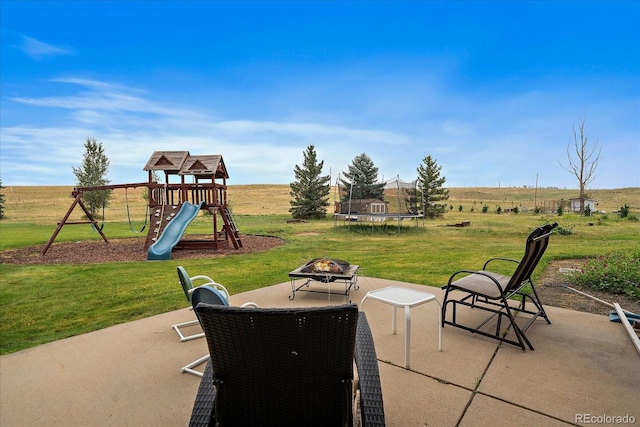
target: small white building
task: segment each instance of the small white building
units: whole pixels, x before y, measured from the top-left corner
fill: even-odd
[[[580,198],[571,198],[570,200],[569,198],[571,212],[577,213],[581,213],[580,206]],[[597,203],[596,201],[591,199],[585,198],[584,201],[584,207],[585,211],[588,207],[591,212],[596,212],[596,207]]]
[[[387,202],[379,199],[354,199],[354,200],[342,202],[343,203],[336,202],[334,215],[343,216],[345,220],[358,221],[372,221],[383,222],[387,213]]]

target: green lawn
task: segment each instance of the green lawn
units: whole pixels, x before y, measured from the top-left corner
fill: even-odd
[[[548,250],[534,276],[539,277],[550,260],[576,258],[605,254],[613,250],[637,248],[640,237],[640,223],[612,217],[598,221],[569,214],[562,217],[527,214],[464,213],[450,212],[443,219],[425,221],[425,226],[405,223],[399,231],[396,222],[390,222],[386,227],[352,224],[349,231],[344,223],[334,224],[333,220],[287,223],[287,215],[237,215],[236,220],[242,233],[274,235],[285,239],[284,246],[266,252],[217,258],[174,261],[110,263],[79,265],[40,265],[20,266],[0,264],[0,353],[6,354],[44,343],[156,314],[185,307],[186,301],[176,276],[176,266],[182,265],[193,274],[207,274],[223,284],[234,294],[287,281],[289,271],[311,258],[325,256],[345,259],[361,266],[360,275],[438,286],[444,284],[452,272],[460,268],[480,268],[487,257],[497,255],[517,258],[521,256],[526,236],[536,226],[546,222],[559,222],[561,227],[573,230],[573,234],[552,236]],[[0,250],[33,245],[44,245],[56,226],[1,222],[0,226]],[[65,227],[56,242],[100,238],[89,226]],[[105,232],[109,238],[131,237],[128,222],[106,224]],[[198,218],[188,229],[189,234],[207,233],[211,227],[209,220]],[[462,228],[446,226],[464,220],[471,220],[471,226]]]

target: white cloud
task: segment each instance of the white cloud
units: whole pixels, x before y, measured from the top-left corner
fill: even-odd
[[[61,55],[76,55],[73,49],[67,46],[59,46],[51,45],[30,37],[23,36],[22,50],[29,56],[34,59],[39,60],[50,57]]]
[[[80,162],[83,151],[83,143],[87,137],[94,137],[103,144],[111,163],[109,178],[114,182],[137,182],[146,178],[142,168],[154,150],[187,150],[194,154],[222,154],[229,170],[234,172],[232,182],[242,183],[261,182],[289,182],[293,180],[293,167],[302,161],[304,149],[309,145],[323,146],[329,158],[342,169],[358,154],[373,146],[403,146],[408,142],[404,135],[382,130],[356,128],[308,122],[245,120],[221,120],[211,115],[188,106],[170,105],[148,99],[138,90],[94,80],[75,78],[53,79],[54,82],[84,87],[84,92],[52,97],[13,97],[11,101],[44,108],[61,108],[69,111],[67,127],[14,127],[2,128],[3,149],[2,161],[15,167],[3,167],[5,174],[12,175],[29,164],[40,162],[43,174],[49,168],[52,175],[57,170],[67,185],[73,177],[70,173],[72,167]],[[335,168],[326,160],[326,169]],[[60,169],[69,173],[60,174]]]
[[[69,96],[44,97],[40,98],[26,97],[12,97],[11,100],[19,103],[43,107],[54,107],[75,110],[94,110],[118,112],[139,112],[168,115],[174,112],[171,108],[165,107],[134,94],[135,90],[92,80],[82,79],[56,79],[52,82],[71,84],[87,88],[89,91]]]
[[[412,102],[416,109],[409,121],[376,123],[376,119],[385,115],[384,108],[394,109],[398,104],[393,101],[370,117],[363,112],[336,115],[329,107],[302,105],[295,120],[247,115],[243,117],[244,110],[224,112],[232,118],[228,119],[210,112],[218,106],[209,104],[206,108],[158,100],[156,95],[134,88],[91,79],[68,77],[49,81],[64,84],[67,91],[58,96],[25,97],[16,96],[7,100],[35,108],[34,123],[0,129],[3,182],[13,185],[73,184],[72,167],[80,164],[86,137],[94,137],[103,144],[111,163],[109,178],[113,183],[146,181],[146,173],[141,170],[154,150],[187,150],[194,154],[222,154],[230,174],[230,184],[293,182],[293,166],[301,163],[306,146],[315,145],[319,160],[324,160],[324,174],[331,173],[333,181],[362,152],[370,156],[379,170],[380,180],[399,176],[408,181],[416,177],[416,169],[427,154],[437,159],[449,186],[535,185],[536,174],[540,172],[540,186],[575,187],[572,177],[557,164],[566,158],[566,145],[571,135],[571,124],[580,118],[580,112],[561,103],[558,99],[572,99],[569,92],[545,93],[541,91],[492,97],[447,93],[445,88],[432,95],[446,101],[435,112],[431,104],[421,111],[415,98]],[[637,171],[638,149],[627,147],[637,134],[637,127],[623,125],[629,121],[613,114],[606,116],[599,111],[611,111],[608,104],[592,106],[593,121],[588,121],[591,133],[604,142],[602,180],[595,184],[611,188],[619,185],[606,182],[628,182],[631,174],[631,186],[638,186]]]

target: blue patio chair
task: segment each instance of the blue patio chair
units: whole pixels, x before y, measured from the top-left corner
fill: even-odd
[[[178,277],[186,298],[189,303],[189,310],[193,310],[193,307],[191,303],[191,295],[195,287],[193,282],[203,282],[198,286],[208,285],[218,289],[225,297],[228,301],[229,294],[226,288],[222,285],[216,282],[208,276],[202,275],[198,275],[190,277],[186,270],[182,266],[178,266],[177,271]],[[192,327],[199,324],[198,319],[171,325],[180,338],[181,343],[182,342],[204,337],[204,333],[201,332],[189,335],[184,335],[181,328],[185,328]]]

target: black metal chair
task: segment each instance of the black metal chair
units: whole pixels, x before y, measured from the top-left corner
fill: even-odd
[[[450,325],[518,346],[525,350],[525,344],[533,351],[533,347],[525,333],[538,317],[544,318],[549,325],[551,323],[537,294],[531,276],[547,247],[550,236],[557,223],[537,227],[527,238],[524,256],[520,261],[512,259],[496,257],[487,260],[481,271],[461,270],[454,273],[442,289],[446,289],[442,310],[442,325]],[[490,316],[474,328],[457,322],[457,305],[490,312]],[[488,271],[489,266],[502,261],[517,263],[516,267],[511,276]],[[531,316],[524,327],[519,327],[515,320],[514,312],[527,314]],[[508,320],[508,325],[514,332],[516,340],[508,339],[502,326],[503,317]],[[497,320],[494,333],[482,329],[497,315]],[[521,298],[518,306],[509,305],[508,301],[513,298]],[[446,311],[450,304],[452,308],[451,320],[446,319]],[[452,291],[462,291],[462,296],[458,299]],[[528,298],[535,307],[528,309],[526,304]]]
[[[384,412],[377,361],[373,341],[365,315],[354,304],[309,308],[240,308],[211,305],[200,303],[195,309],[207,338],[211,358],[205,369],[194,404],[190,426],[233,425],[238,426],[351,426],[359,417],[364,425],[384,425]],[[354,380],[354,358],[357,366],[358,378]]]

